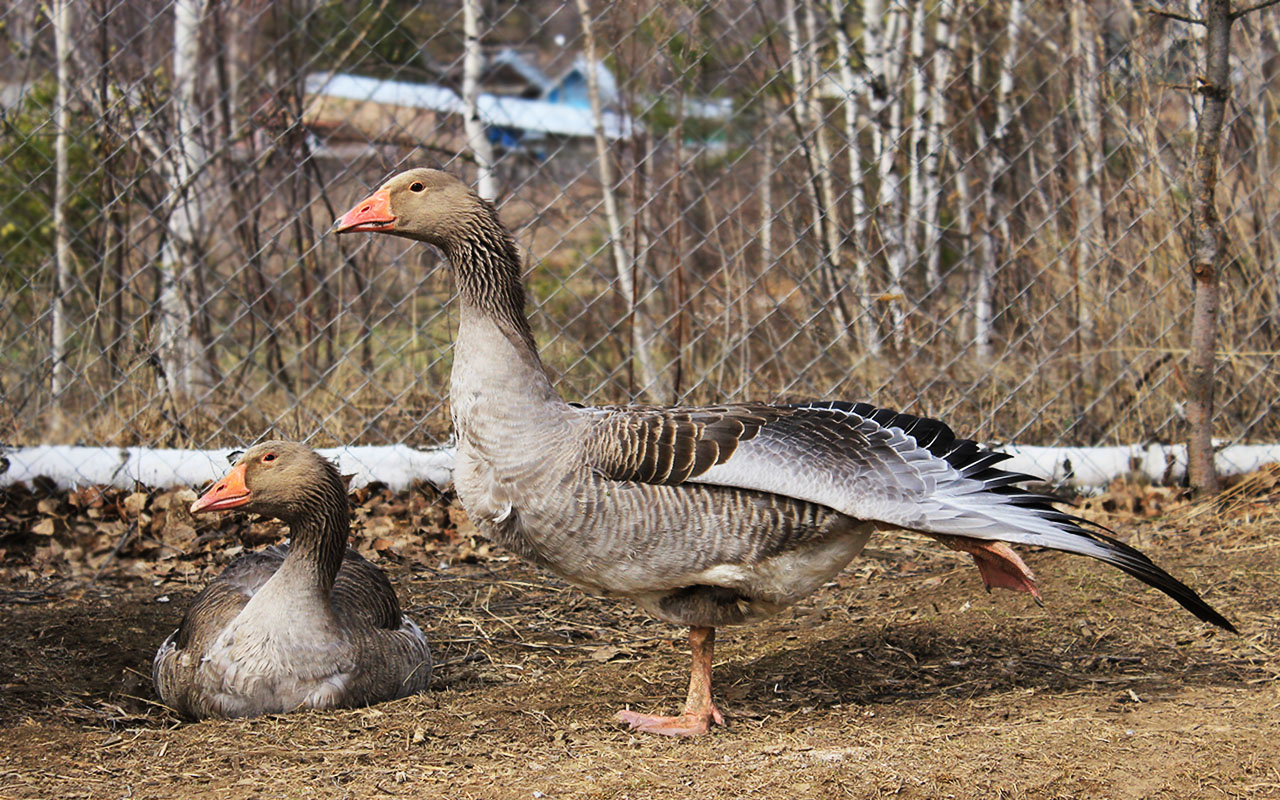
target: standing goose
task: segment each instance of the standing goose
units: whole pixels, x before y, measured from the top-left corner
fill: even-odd
[[[401,610],[394,591],[383,572],[347,547],[350,511],[345,482],[333,464],[302,444],[269,440],[244,452],[230,472],[190,506],[193,513],[239,509],[278,518],[289,525],[291,543],[239,558],[196,596],[180,625],[157,650],[152,677],[161,700],[187,718],[245,717],[310,708],[354,707],[410,695],[426,688],[433,663],[423,633]]]
[[[416,168],[395,176],[336,222],[336,231],[395,234],[441,248],[457,278],[461,305],[449,393],[458,448],[454,479],[458,496],[469,516],[488,537],[589,590],[625,595],[662,621],[691,627],[692,670],[686,706],[676,718],[622,711],[617,718],[636,729],[670,735],[696,735],[723,721],[709,691],[715,626],[758,621],[808,596],[859,554],[873,530],[893,527],[926,533],[974,557],[986,584],[1039,594],[1031,571],[1005,542],[1033,545],[1096,557],[1165,592],[1200,619],[1233,631],[1230,622],[1139,552],[1052,506],[1053,500],[1015,486],[1027,477],[995,468],[1005,456],[956,437],[944,423],[858,404],[831,402],[659,408],[648,406],[581,407],[559,397],[538,355],[526,316],[519,253],[493,206],[446,172]]]

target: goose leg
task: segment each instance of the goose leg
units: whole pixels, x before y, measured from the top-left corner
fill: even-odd
[[[643,714],[628,710],[618,711],[616,720],[627,724],[634,730],[673,736],[692,736],[706,734],[712,722],[724,725],[724,717],[711,699],[711,677],[715,631],[713,627],[691,627],[689,636],[692,658],[690,685],[683,714],[674,717]]]

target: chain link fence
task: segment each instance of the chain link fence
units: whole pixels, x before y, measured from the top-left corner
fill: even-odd
[[[328,445],[445,442],[453,282],[435,251],[382,238],[326,236],[334,218],[395,170],[424,164],[479,178],[465,123],[472,94],[499,208],[526,253],[534,330],[566,397],[591,401],[699,402],[812,397],[858,399],[939,417],[974,437],[1051,446],[1185,440],[1190,197],[1202,28],[1121,0],[940,0],[928,3],[824,0],[476,1],[478,37],[466,37],[464,3],[313,0],[12,0],[1,5],[0,274],[0,435],[6,443],[221,448],[272,434]],[[1219,194],[1231,258],[1222,278],[1217,435],[1230,442],[1278,440],[1280,157],[1276,102],[1280,23],[1269,9],[1237,22]]]

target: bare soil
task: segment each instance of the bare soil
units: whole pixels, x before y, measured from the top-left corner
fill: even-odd
[[[682,701],[689,664],[682,631],[646,618],[625,601],[589,596],[475,539],[460,511],[428,493],[360,496],[355,543],[387,568],[406,608],[428,632],[439,664],[428,693],[367,709],[302,713],[245,721],[182,722],[155,701],[149,678],[150,658],[198,587],[233,555],[279,536],[276,526],[227,517],[212,527],[187,528],[160,495],[75,499],[36,493],[0,496],[0,798],[334,797],[519,798],[1219,798],[1280,797],[1280,517],[1272,514],[1274,495],[1210,507],[1114,496],[1088,510],[1198,590],[1241,628],[1239,637],[1203,626],[1159,594],[1094,561],[1051,553],[1027,554],[1045,592],[1047,609],[1006,592],[986,594],[968,560],[914,536],[883,535],[845,573],[806,602],[761,625],[720,631],[714,684],[728,724],[697,740],[674,740],[630,733],[610,719],[622,705],[671,714]]]

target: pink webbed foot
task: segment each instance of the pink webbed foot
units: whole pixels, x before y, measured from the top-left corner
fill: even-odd
[[[712,700],[710,687],[714,641],[714,629],[709,627],[695,627],[690,630],[689,638],[692,655],[691,675],[688,695],[683,713],[675,717],[643,714],[628,710],[619,711],[614,718],[628,725],[631,729],[668,736],[695,736],[707,733],[712,723],[724,725],[723,716]]]
[[[626,724],[633,730],[670,736],[688,737],[702,735],[708,732],[711,724],[724,725],[724,719],[719,709],[713,705],[705,712],[687,712],[679,716],[667,716],[644,714],[629,710],[620,710],[615,716],[616,720]]]

